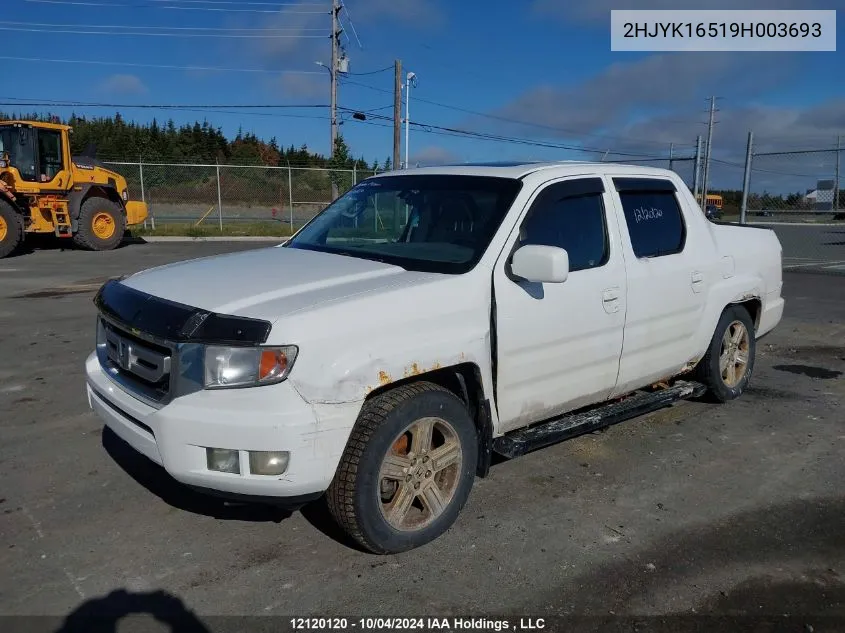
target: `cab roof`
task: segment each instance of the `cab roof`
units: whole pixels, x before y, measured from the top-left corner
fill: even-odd
[[[17,120],[9,120],[5,121],[0,121],[0,127],[4,126],[19,125],[30,127],[57,130],[70,130],[73,128],[68,125],[37,121]]]
[[[608,172],[619,173],[635,173],[639,175],[667,176],[676,173],[668,169],[639,165],[609,162],[563,160],[559,161],[533,162],[529,161],[515,162],[489,162],[459,163],[396,170],[378,174],[373,177],[387,177],[405,175],[458,175],[491,176],[518,179],[540,172],[555,172],[549,176],[554,177],[561,175],[600,174]]]

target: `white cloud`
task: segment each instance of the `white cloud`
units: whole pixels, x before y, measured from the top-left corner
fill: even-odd
[[[445,148],[438,146],[427,146],[415,152],[410,152],[408,161],[411,166],[426,166],[450,163],[459,162],[459,157],[453,152]]]
[[[113,95],[144,95],[149,93],[149,89],[137,75],[127,74],[115,74],[108,77],[100,84],[99,88],[102,93]]]

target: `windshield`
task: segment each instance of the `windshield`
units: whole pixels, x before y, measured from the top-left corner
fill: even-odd
[[[380,261],[401,266],[405,269],[456,274],[469,271],[480,259],[522,186],[520,180],[492,177],[453,175],[401,175],[371,178],[360,183],[325,209],[284,246],[291,248],[308,249]]]

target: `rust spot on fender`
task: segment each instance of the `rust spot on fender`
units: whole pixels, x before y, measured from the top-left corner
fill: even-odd
[[[385,372],[386,371],[380,370],[378,375],[380,384],[385,385],[391,382],[392,382],[390,375]]]
[[[421,367],[419,363],[413,362],[410,366],[405,368],[403,375],[406,378],[423,374],[428,372],[437,370],[443,367],[441,363],[436,361],[429,367]]]

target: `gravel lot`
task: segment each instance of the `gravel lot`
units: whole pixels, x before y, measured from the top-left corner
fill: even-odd
[[[55,630],[73,610],[108,605],[120,611],[191,610],[214,633],[226,628],[219,615],[473,615],[516,614],[525,616],[705,614],[795,616],[792,630],[833,630],[818,623],[845,627],[845,413],[845,276],[789,272],[785,274],[786,315],[780,327],[760,343],[755,377],[745,397],[724,407],[690,402],[493,467],[491,478],[479,481],[454,529],[427,547],[397,556],[376,558],[344,544],[319,503],[289,517],[269,507],[229,504],[185,490],[155,466],[125,448],[88,409],[81,366],[92,345],[95,290],[106,277],[172,261],[262,246],[255,243],[157,243],[132,245],[108,253],[44,250],[0,261],[0,482],[0,615],[57,615],[43,630]],[[17,625],[33,631],[34,621],[18,620]]]

